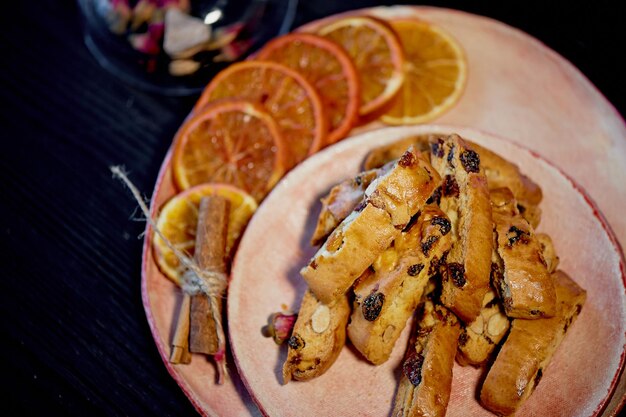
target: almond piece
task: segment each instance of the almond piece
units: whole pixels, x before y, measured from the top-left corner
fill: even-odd
[[[489,303],[495,298],[495,292],[494,294],[493,290],[489,290],[485,295],[483,298],[482,305],[484,307]]]
[[[499,336],[506,330],[508,323],[508,319],[501,313],[497,313],[492,316],[489,321],[487,326],[487,330],[490,335],[495,336]]]
[[[319,334],[327,330],[330,324],[330,311],[328,306],[324,304],[320,304],[317,308],[313,314],[311,318],[311,324],[313,331]]]
[[[197,71],[201,66],[200,62],[184,59],[177,59],[179,60],[174,60],[170,62],[168,68],[171,75],[176,76],[183,76],[191,74]]]
[[[470,324],[469,328],[475,333],[478,334],[482,334],[483,332],[484,321],[482,316],[480,315]]]
[[[389,325],[385,330],[383,334],[383,341],[384,343],[388,343],[390,341],[393,334],[396,328],[392,325]]]

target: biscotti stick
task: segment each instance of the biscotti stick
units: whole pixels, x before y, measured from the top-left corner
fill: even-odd
[[[491,208],[487,183],[478,155],[459,135],[451,135],[446,138],[432,138],[431,162],[443,178],[441,189],[440,207],[452,222],[452,247],[441,270],[442,286],[441,302],[450,309],[465,323],[471,323],[479,314],[483,299],[489,288],[492,250],[493,246]]]
[[[371,150],[366,156],[363,165],[363,169],[368,170],[376,169],[382,167],[391,161],[398,159],[410,146],[415,146],[415,148],[421,152],[428,153],[430,145],[429,142],[429,135],[413,135],[398,140],[389,144],[377,147]]]
[[[327,305],[319,301],[311,292],[307,291],[304,296],[292,334],[288,341],[288,355],[283,366],[283,384],[287,383],[292,379],[303,381],[320,376],[335,362],[345,343],[346,326],[350,313],[350,306],[347,296],[341,297],[331,305]]]
[[[541,248],[541,253],[546,265],[548,271],[551,275],[555,271],[559,264],[560,260],[557,254],[551,238],[548,234],[542,233],[537,233],[535,236],[539,243]]]
[[[510,323],[508,318],[504,313],[503,309],[495,292],[491,289],[485,296],[483,302],[483,307],[475,320],[463,327],[460,334],[458,351],[456,357],[457,362],[463,366],[470,365],[478,367],[484,365],[488,360],[492,352],[504,337],[509,329]]]
[[[492,213],[497,240],[497,254],[501,259],[494,265],[493,284],[502,299],[506,314],[510,317],[531,319],[554,316],[556,307],[556,298],[553,281],[549,273],[544,259],[541,253],[541,245],[535,236],[532,226],[519,214],[514,197],[510,190],[506,188],[491,190]]]
[[[396,417],[421,416],[445,416],[450,395],[452,380],[452,373],[460,328],[457,318],[443,306],[435,305],[428,300],[424,305],[424,310],[421,319],[417,325],[408,347],[402,367],[402,374],[396,395],[392,416]]]
[[[521,173],[517,165],[503,158],[497,154],[473,142],[466,140],[470,147],[478,153],[488,184],[489,189],[507,187],[512,191],[518,203],[520,213],[536,228],[540,222],[541,212],[538,206],[542,199],[542,189],[528,177]],[[401,139],[390,144],[375,148],[365,157],[364,169],[368,170],[378,168],[397,158],[412,144],[422,151],[429,150],[429,135],[418,135]]]
[[[539,223],[541,215],[541,211],[538,206],[541,201],[543,196],[541,188],[534,182],[520,171],[517,165],[505,159],[488,149],[472,142],[471,145],[480,156],[481,162],[484,168],[490,190],[501,188],[509,188],[517,201],[519,211],[529,222],[533,227],[537,227]]]
[[[427,160],[415,149],[409,148],[385,175],[379,177],[370,184],[365,193],[363,202],[334,230],[306,267],[301,270],[301,274],[313,292],[320,301],[329,304],[343,296],[355,281],[393,241],[410,220],[423,206],[440,182],[440,178]]]
[[[318,219],[316,228],[311,239],[311,245],[318,245],[347,217],[362,200],[364,193],[369,184],[379,175],[380,169],[364,171],[353,178],[343,181],[332,188],[326,196],[321,198],[322,207]]]
[[[479,316],[473,322],[462,327],[456,359],[459,364],[464,365],[483,366],[490,358],[491,354],[509,330],[510,322],[504,311],[502,303],[492,288],[486,295],[483,301],[483,307]],[[550,273],[554,272],[559,262],[551,238],[546,234],[541,233],[536,235],[541,247],[541,253]],[[496,248],[494,248],[493,258],[497,257]],[[498,270],[493,266],[492,273]]]
[[[531,394],[539,382],[555,351],[563,339],[565,334],[579,314],[586,299],[586,292],[562,271],[556,271],[552,276],[555,283],[557,299],[557,313],[554,317],[534,320],[516,319],[512,322],[510,332],[505,341],[483,384],[480,394],[480,400],[483,406],[496,414],[505,415],[512,414]]]
[[[397,340],[420,301],[430,276],[437,273],[440,259],[450,247],[450,222],[442,211],[437,206],[426,206],[421,212],[415,222],[408,226],[394,242],[373,264],[354,285],[355,298],[350,323],[348,327],[348,335],[354,346],[371,362],[378,365],[386,361],[389,357]]]

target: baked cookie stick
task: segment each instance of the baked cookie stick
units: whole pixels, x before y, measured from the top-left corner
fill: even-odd
[[[313,292],[320,301],[329,304],[345,294],[354,282],[392,242],[415,214],[420,210],[441,181],[440,177],[423,155],[410,147],[386,174],[375,179],[366,190],[363,201],[331,234],[306,267],[301,270],[301,274]]]
[[[555,351],[563,339],[566,332],[579,314],[586,299],[586,292],[562,271],[557,271],[552,276],[555,282],[558,305],[556,317],[533,320],[515,319],[512,323],[510,332],[487,376],[483,384],[480,395],[480,402],[489,410],[500,415],[508,415],[514,413],[519,406],[529,397],[539,382]]]
[[[343,296],[330,306],[322,303],[308,290],[304,295],[292,335],[288,341],[288,355],[283,366],[283,384],[287,383],[292,379],[303,381],[312,379],[321,375],[335,362],[345,343],[346,326],[350,313],[350,306],[347,296]]]
[[[478,315],[482,307],[482,301],[489,288],[492,247],[493,249],[491,207],[486,179],[480,163],[480,158],[470,145],[457,135],[451,135],[446,138],[432,138],[431,159],[433,166],[443,178],[441,189],[440,207],[452,222],[452,247],[441,269],[442,287],[441,302],[450,309],[465,323],[471,323]]]
[[[555,249],[551,238],[548,234],[542,233],[538,233],[535,235],[541,247],[541,254],[544,260],[549,273],[552,274],[556,269],[560,261]]]
[[[450,394],[455,354],[460,328],[457,318],[443,306],[435,305],[428,300],[424,305],[423,315],[409,344],[402,368],[402,374],[395,399],[394,409],[392,415],[396,417],[421,416],[445,416]]]
[[[493,290],[489,290],[483,300],[483,307],[478,317],[466,326],[462,328],[459,339],[458,350],[456,357],[457,362],[462,366],[471,365],[477,367],[484,365],[488,360],[495,348],[505,336],[510,326],[509,318],[504,313],[496,294]]]
[[[355,299],[353,305],[353,311],[348,329],[348,335],[354,346],[371,362],[377,365],[387,361],[396,342],[422,297],[430,276],[438,270],[439,260],[450,247],[450,222],[442,211],[437,206],[426,206],[415,221],[396,239],[391,247],[384,251],[369,269],[358,279],[354,286]]]
[[[416,135],[403,138],[389,144],[377,147],[372,150],[367,154],[363,164],[365,171],[382,167],[391,161],[397,159],[411,146],[413,146],[420,151],[425,153],[429,152],[430,147],[429,140],[430,135]]]
[[[553,281],[549,273],[544,259],[541,253],[541,245],[535,236],[532,226],[520,215],[516,205],[516,201],[509,189],[502,188],[491,191],[492,212],[497,241],[497,255],[502,259],[494,264],[493,285],[498,292],[505,308],[505,312],[509,317],[518,318],[535,319],[539,317],[550,317],[555,314],[556,304],[556,298]]]
[[[471,144],[479,154],[488,182],[488,186],[490,190],[501,188],[509,188],[517,201],[517,208],[522,215],[532,226],[536,228],[540,221],[541,215],[541,211],[538,206],[542,199],[542,191],[540,187],[520,171],[518,166],[508,161],[491,151],[476,144]]]
[[[483,301],[483,307],[479,316],[473,322],[462,328],[459,340],[459,345],[456,359],[459,364],[463,365],[482,366],[487,362],[495,348],[505,336],[510,326],[509,318],[505,314],[502,303],[492,288],[486,295]],[[555,271],[559,261],[551,239],[547,234],[540,233],[536,236],[541,245],[542,255],[550,273]],[[492,266],[492,274],[497,271],[496,267]],[[498,256],[494,247],[494,258]]]
[[[521,172],[516,164],[510,162],[493,152],[473,142],[466,140],[472,149],[477,152],[488,183],[488,189],[507,187],[512,191],[518,203],[520,213],[536,228],[540,222],[541,212],[538,206],[542,199],[542,191],[539,186]],[[420,150],[427,150],[429,146],[429,135],[419,135],[405,138],[384,146],[379,147],[371,151],[365,158],[364,169],[368,170],[378,168],[399,157],[406,148],[413,144]]]
[[[328,194],[321,199],[322,206],[316,227],[311,240],[311,245],[319,245],[354,209],[363,198],[366,189],[369,185],[379,174],[381,170],[376,169],[363,172],[353,178],[343,181],[332,188]]]

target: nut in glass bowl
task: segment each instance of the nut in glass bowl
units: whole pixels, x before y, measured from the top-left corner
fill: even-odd
[[[197,94],[214,75],[230,63],[246,57],[268,40],[289,30],[295,14],[297,0],[77,0],[83,19],[84,36],[87,47],[103,67],[130,85],[147,91],[176,96]]]

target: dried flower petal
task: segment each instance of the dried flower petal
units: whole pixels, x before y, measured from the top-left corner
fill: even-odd
[[[268,321],[268,325],[266,329],[267,335],[272,337],[277,345],[280,345],[286,341],[291,335],[297,317],[297,313],[287,312],[278,312],[271,315]]]

